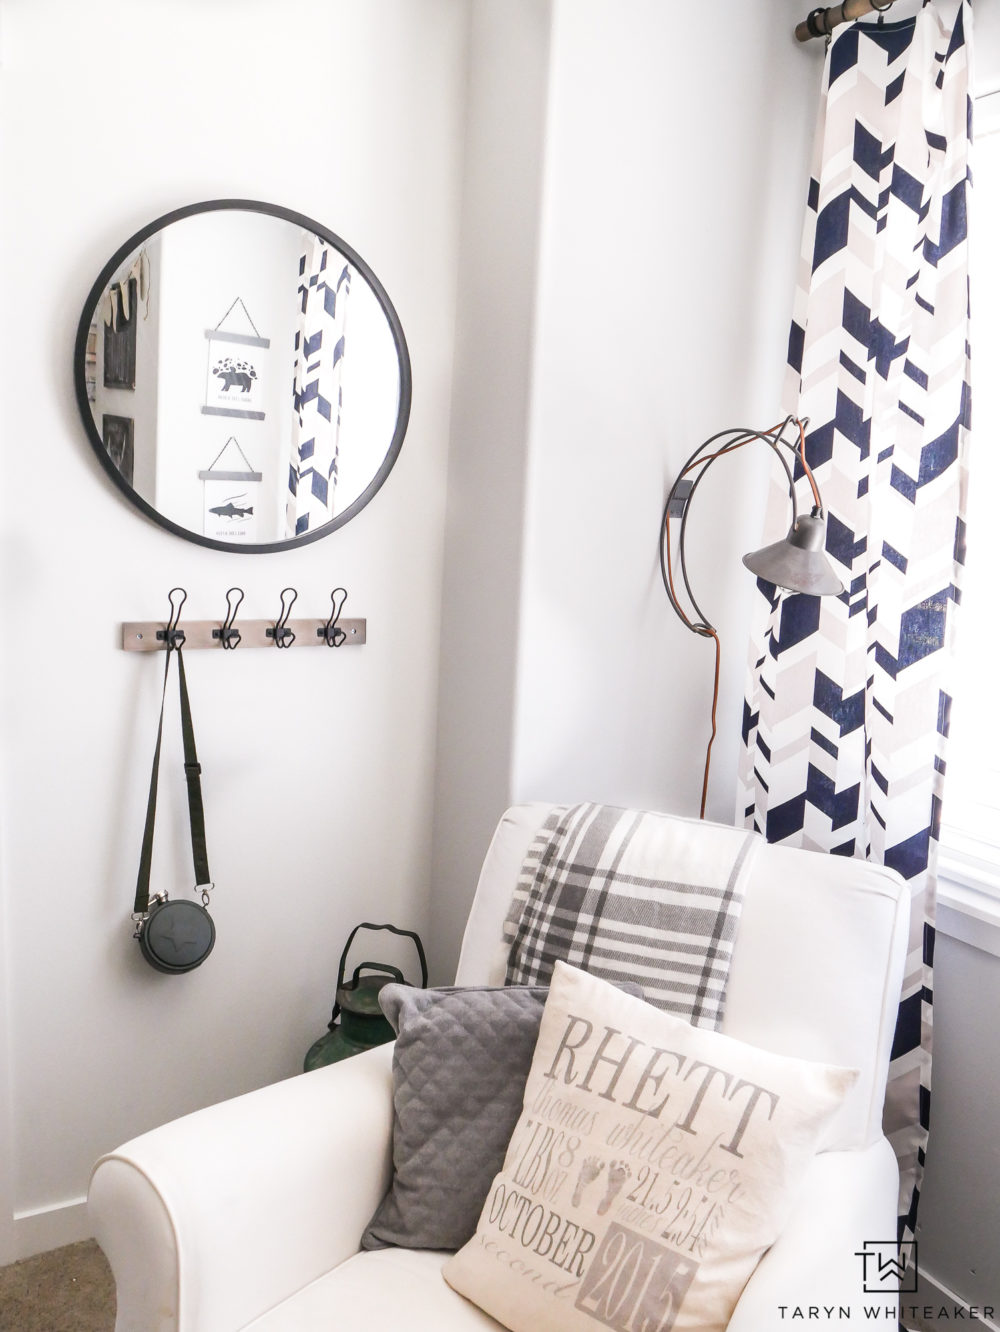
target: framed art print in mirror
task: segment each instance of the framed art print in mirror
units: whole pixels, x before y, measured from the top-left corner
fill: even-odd
[[[260,552],[300,545],[333,532],[364,508],[384,482],[401,448],[409,416],[411,389],[410,359],[398,316],[380,282],[359,254],[325,227],[285,208],[253,201],[219,200],[189,206],[160,217],[124,243],[105,266],[90,292],[78,326],[74,364],[76,394],[87,435],[109,477],[144,514],[181,537],[217,549]]]

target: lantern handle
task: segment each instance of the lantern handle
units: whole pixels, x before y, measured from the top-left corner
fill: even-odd
[[[391,924],[375,924],[368,922],[361,922],[351,931],[341,957],[338,973],[337,994],[343,988],[346,964],[350,947],[359,930],[366,929],[374,931],[387,930],[399,936],[413,938],[421,968],[421,988],[427,987],[428,974],[425,953],[419,935],[412,931],[400,929]],[[335,1023],[342,1006],[335,1000],[330,1026]]]
[[[382,962],[363,962],[356,967],[350,982],[343,988],[357,988],[361,972],[367,969],[373,972],[384,974],[390,973],[398,983],[405,984],[405,978],[401,970],[391,964]]]

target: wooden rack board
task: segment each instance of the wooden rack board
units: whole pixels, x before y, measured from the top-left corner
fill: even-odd
[[[127,622],[122,624],[122,648],[126,651],[148,652],[166,650],[167,622],[160,621]],[[183,649],[222,649],[221,633],[223,621],[185,621],[178,626],[184,633]],[[249,647],[277,647],[273,634],[276,622],[267,620],[240,620],[234,625],[241,637],[236,651]],[[296,635],[290,648],[325,646],[324,631],[327,620],[322,618],[290,619],[284,625]],[[344,618],[336,621],[336,628],[344,631],[343,647],[363,645],[366,641],[366,620],[362,618]]]

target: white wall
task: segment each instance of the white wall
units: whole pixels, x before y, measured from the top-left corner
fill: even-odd
[[[657,539],[661,502],[681,462],[704,437],[728,424],[770,422],[777,412],[811,135],[821,56],[794,43],[782,0],[772,0],[766,13],[731,0],[714,20],[727,35],[694,59],[668,7],[651,0],[609,6],[604,0],[478,0],[472,7],[466,165],[443,614],[432,930],[438,976],[449,975],[485,848],[500,809],[512,799],[593,799],[696,811],[711,690],[709,651],[675,620],[658,581]],[[716,469],[699,494],[701,519],[691,524],[691,550],[727,645],[710,814],[730,819],[747,634],[740,551],[759,544],[760,520],[751,503],[743,516],[731,513],[733,496],[765,491],[768,460],[751,456]],[[715,523],[726,531],[728,550],[701,553]]]
[[[433,968],[439,979],[452,978],[467,910],[490,834],[510,797],[525,482],[549,52],[550,0],[473,0],[471,13],[464,151],[464,191],[452,430],[446,522],[433,870],[431,948]]]
[[[513,791],[518,798],[592,799],[696,813],[709,723],[714,652],[675,618],[659,581],[657,541],[663,499],[687,455],[718,429],[777,421],[820,62],[791,38],[787,0],[715,6],[708,26],[654,0],[611,6],[599,0],[557,0],[554,19],[521,612]],[[751,586],[739,555],[762,544],[759,503],[768,479],[769,456],[749,450],[716,466],[700,491],[689,526],[689,563],[698,599],[722,631],[723,681],[708,814],[731,820]]]
[[[0,1194],[20,1219],[0,1222],[1,1260],[68,1236],[66,1203],[82,1197],[95,1155],[153,1124],[213,1100],[296,1072],[308,1045],[326,1028],[339,953],[351,925],[371,916],[426,929],[444,504],[451,383],[466,12],[463,0],[342,0],[306,8],[258,0],[152,0],[138,7],[129,0],[39,0],[4,7],[1,94],[3,208],[0,243],[5,320],[0,602],[4,608],[0,841],[11,1100],[0,1100],[0,1131],[14,1152],[1,1152]],[[77,417],[70,366],[75,325],[90,285],[114,248],[147,221],[187,202],[216,197],[264,198],[318,218],[362,252],[392,297],[407,335],[415,372],[411,426],[396,468],[374,502],[341,532],[298,551],[244,557],[199,549],[145,522],[104,477]],[[218,943],[206,966],[186,976],[159,976],[141,961],[129,925],[162,662],[119,650],[119,622],[162,614],[169,587],[185,585],[190,618],[221,616],[227,586],[243,585],[247,618],[277,615],[280,588],[298,587],[297,614],[326,614],[337,582],[350,590],[346,613],[368,617],[368,646],[343,652],[190,654],[188,666],[204,779]],[[183,799],[175,757],[166,756],[155,870],[162,884],[189,884]]]

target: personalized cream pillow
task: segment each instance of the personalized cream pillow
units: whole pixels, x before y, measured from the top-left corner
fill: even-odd
[[[544,1010],[520,1118],[481,1214],[475,1235],[442,1268],[448,1284],[515,1332],[595,1332],[605,1327],[627,1332],[724,1332],[742,1290],[762,1255],[779,1235],[821,1131],[857,1077],[858,1072],[776,1055],[709,1030],[699,1029],[558,961]]]

